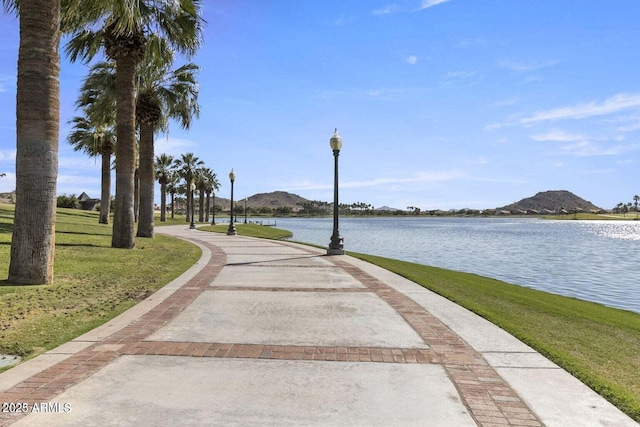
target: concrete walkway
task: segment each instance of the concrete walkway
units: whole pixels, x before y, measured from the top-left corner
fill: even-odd
[[[395,274],[347,256],[327,257],[322,250],[295,244],[188,230],[186,226],[159,227],[157,231],[191,240],[203,249],[202,259],[185,274],[118,318],[60,347],[0,374],[0,402],[6,412],[0,412],[0,426],[197,426],[205,425],[452,426],[635,426],[639,425],[557,366],[500,329],[456,305]],[[29,414],[15,412],[25,408]]]

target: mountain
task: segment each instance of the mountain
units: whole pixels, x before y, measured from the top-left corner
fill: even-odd
[[[274,208],[285,207],[289,207],[295,210],[299,208],[298,203],[303,202],[309,202],[309,200],[295,194],[282,191],[275,191],[270,193],[258,193],[247,198],[247,207],[255,208],[266,207]],[[227,198],[216,197],[216,205],[222,206],[224,210],[229,208],[230,200]],[[235,199],[234,197],[236,205],[244,206],[244,198]]]
[[[602,210],[599,207],[585,200],[566,190],[559,190],[555,191],[550,191],[540,192],[531,197],[523,199],[518,202],[497,209],[500,210],[526,210],[531,209],[539,211],[548,210],[553,211],[557,211],[562,208],[568,211],[570,211],[576,208],[586,211],[595,210]]]

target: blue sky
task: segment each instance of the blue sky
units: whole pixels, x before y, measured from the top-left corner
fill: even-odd
[[[238,198],[280,189],[314,200],[332,201],[333,159],[328,142],[336,126],[344,141],[340,157],[340,202],[430,209],[491,208],[508,204],[541,191],[566,189],[607,209],[640,193],[639,171],[640,139],[640,1],[548,0],[525,1],[501,0],[316,0],[302,1],[226,0],[204,3],[206,25],[203,46],[193,61],[202,67],[200,78],[201,115],[188,132],[172,125],[168,135],[158,135],[155,154],[193,152],[217,173],[222,185],[220,196],[229,197],[228,173],[233,167],[236,173],[235,194]],[[72,151],[66,140],[79,86],[88,66],[68,63],[63,56],[61,80],[61,120],[58,194],[82,193],[99,198],[100,162]],[[18,39],[17,19],[1,14],[0,79],[0,171],[8,175],[0,180],[0,193],[15,189],[15,81]]]

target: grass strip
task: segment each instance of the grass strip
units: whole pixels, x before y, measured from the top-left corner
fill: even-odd
[[[539,291],[468,273],[458,272],[381,257],[349,252],[351,256],[370,262],[400,275],[470,310],[497,325],[532,347],[572,374],[634,419],[640,422],[640,314],[608,307],[598,304]]]
[[[293,235],[290,231],[273,227],[256,224],[244,224],[240,223],[235,225],[236,230],[238,235],[245,236],[278,240],[281,239],[290,237]],[[212,225],[198,227],[198,230],[213,232],[224,233],[228,232],[228,224],[219,224],[211,226]]]
[[[98,224],[98,213],[94,212],[66,209],[57,209],[55,258],[54,263],[54,284],[39,286],[1,286],[7,284],[6,280],[0,281],[0,354],[18,355],[28,359],[58,346],[104,323],[139,302],[177,277],[193,265],[200,257],[201,251],[197,246],[182,240],[159,235],[154,238],[136,238],[136,249],[128,250],[111,248],[111,225]],[[7,279],[14,210],[13,205],[0,205],[0,259],[4,260],[0,265],[0,278]]]

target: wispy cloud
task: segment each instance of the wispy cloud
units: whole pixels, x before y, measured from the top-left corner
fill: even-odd
[[[498,65],[503,68],[507,68],[508,69],[517,72],[528,72],[533,71],[552,66],[560,62],[556,60],[551,60],[539,62],[531,62],[527,63],[523,62],[518,62],[506,60],[502,60]]]
[[[168,136],[170,137],[158,137],[155,142],[155,152],[159,154],[164,153],[176,157],[183,153],[194,150],[194,147],[197,147],[197,144],[192,141],[185,139],[175,138]]]
[[[14,76],[6,76],[0,75],[0,93],[6,92],[10,86],[15,86],[16,77]]]
[[[416,64],[418,60],[417,56],[412,55],[406,58],[406,62],[410,64],[410,65],[414,65]]]
[[[640,150],[640,144],[617,145],[609,147],[603,147],[591,141],[581,141],[574,144],[567,145],[560,147],[563,154],[581,157],[612,156],[623,154],[628,152]]]
[[[449,1],[451,0],[422,0],[421,5],[418,10],[423,10]]]
[[[395,177],[377,178],[361,181],[340,182],[340,187],[345,189],[352,188],[356,188],[379,187],[387,185],[438,182],[449,181],[463,178],[463,174],[459,171],[455,170],[450,171],[434,172],[419,172],[411,176],[405,177]],[[290,191],[313,190],[325,190],[334,188],[332,183],[314,183],[309,181],[296,182],[284,189]]]
[[[399,99],[403,99],[415,96],[429,91],[429,88],[421,88],[409,87],[407,88],[375,88],[363,90],[344,90],[322,91],[318,96],[322,99],[326,100],[340,98],[361,98],[373,100],[379,100],[390,101]]]
[[[392,4],[383,8],[372,10],[372,14],[376,16],[386,15],[399,12],[400,8],[397,4]]]
[[[16,150],[14,149],[12,150],[0,150],[0,161],[9,161],[14,162],[16,158]]]
[[[582,135],[576,134],[572,134],[565,132],[561,130],[553,130],[544,134],[540,134],[532,135],[531,139],[538,141],[556,141],[561,142],[579,141],[587,139]]]
[[[477,74],[477,71],[450,71],[444,76],[448,79],[453,80],[461,80],[470,78]]]
[[[545,121],[549,121],[567,119],[582,119],[597,116],[607,115],[631,108],[640,107],[640,94],[617,94],[600,103],[592,102],[550,110],[537,112],[530,116],[520,119],[518,123],[526,124]]]
[[[631,94],[619,93],[599,103],[595,101],[570,106],[547,110],[538,111],[528,116],[511,118],[504,122],[500,123],[490,123],[485,125],[485,130],[491,130],[509,126],[515,126],[520,125],[527,126],[550,121],[569,120],[576,120],[594,117],[605,116],[631,109],[640,108],[640,94]]]
[[[334,26],[342,26],[352,21],[352,18],[346,17],[342,15],[340,17],[336,19],[333,23]]]

